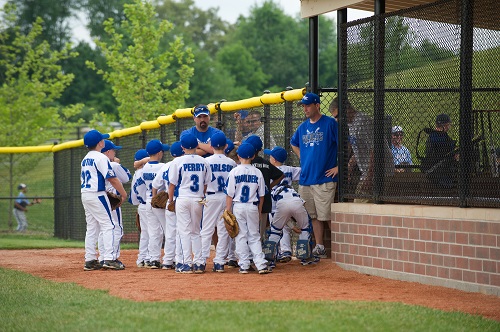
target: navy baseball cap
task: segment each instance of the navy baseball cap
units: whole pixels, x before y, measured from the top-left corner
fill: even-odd
[[[137,151],[134,156],[134,160],[137,161],[141,160],[149,156],[146,150],[145,149],[141,149]]]
[[[298,105],[305,105],[316,104],[320,104],[320,98],[317,94],[311,93],[306,93],[303,97],[298,103]]]
[[[181,144],[181,146],[185,148],[186,149],[193,149],[197,147],[198,145],[198,141],[196,137],[194,135],[190,134],[186,134],[182,136],[180,140]]]
[[[178,141],[172,144],[170,148],[170,152],[173,157],[178,157],[183,155],[184,153],[183,149],[182,148],[181,143],[182,142]]]
[[[96,146],[99,142],[105,139],[109,138],[109,134],[102,134],[97,130],[93,129],[95,130],[91,130],[84,135],[84,144],[87,148]]]
[[[446,124],[451,123],[451,119],[448,115],[443,113],[444,114],[441,114],[437,115],[436,120],[436,124],[438,125],[442,125]]]
[[[244,143],[248,143],[252,145],[254,148],[256,152],[262,150],[263,145],[262,141],[260,137],[256,135],[250,135],[245,141],[244,139]]]
[[[195,117],[197,117],[201,115],[210,115],[210,112],[207,106],[205,105],[200,105],[195,108],[193,113]]]
[[[242,157],[240,158],[250,159],[254,157],[256,151],[255,150],[252,144],[246,143],[244,143],[240,145],[237,151],[238,156]]]
[[[222,132],[218,132],[213,135],[212,136],[210,140],[212,148],[213,147],[219,148],[225,146],[227,142],[225,134]]]
[[[277,146],[272,149],[273,150],[268,149],[264,149],[264,154],[272,156],[277,161],[281,163],[283,163],[286,161],[287,157],[287,153],[285,149],[281,147]]]
[[[122,149],[122,146],[116,146],[113,142],[109,140],[105,140],[105,145],[101,152],[105,152],[111,150],[117,150]]]
[[[224,154],[228,154],[233,150],[235,146],[233,142],[229,139],[226,139],[226,142],[227,146],[224,152],[226,153]]]
[[[149,155],[154,155],[160,152],[161,151],[168,151],[169,149],[169,145],[167,144],[163,144],[160,140],[156,139],[152,139],[154,140],[149,141],[146,146],[146,150]]]

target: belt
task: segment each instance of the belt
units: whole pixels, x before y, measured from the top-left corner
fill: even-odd
[[[211,195],[215,194],[215,192],[206,192],[206,195]]]

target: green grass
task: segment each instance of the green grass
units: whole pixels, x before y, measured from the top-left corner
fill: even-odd
[[[0,297],[2,301],[0,308],[0,325],[4,331],[158,331],[162,330],[205,331],[392,331],[499,331],[500,323],[475,316],[456,312],[450,313],[426,308],[395,303],[336,301],[280,301],[252,302],[214,301],[135,302],[112,297],[105,291],[89,290],[71,283],[57,283],[42,279],[20,272],[0,268]],[[164,280],[163,284],[159,283],[153,287],[168,287],[168,280]]]

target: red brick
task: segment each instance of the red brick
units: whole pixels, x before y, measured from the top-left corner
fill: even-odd
[[[443,259],[443,265],[447,267],[455,267],[456,265],[456,258],[454,257],[448,256],[444,256]]]
[[[425,265],[421,264],[415,264],[415,273],[421,275],[425,275]]]
[[[355,234],[353,236],[353,243],[356,244],[362,244],[363,238],[361,235]]]
[[[415,244],[413,240],[404,240],[403,245],[404,250],[406,250],[413,251],[415,247]]]
[[[437,220],[435,219],[426,219],[425,226],[425,228],[431,230],[435,230],[436,228],[436,224]]]
[[[421,241],[416,241],[414,242],[415,244],[415,250],[419,252],[425,252],[425,242]]]
[[[458,269],[450,269],[450,279],[462,281],[463,279],[463,271]]]
[[[446,243],[438,243],[438,253],[447,255],[450,254],[450,245]]]
[[[408,238],[408,234],[409,232],[407,228],[397,228],[397,237],[399,238],[403,238],[407,239]]]
[[[462,245],[458,245],[450,244],[450,254],[454,256],[462,256],[463,254],[463,247]]]
[[[368,229],[366,225],[359,225],[358,230],[359,234],[367,234],[367,229]]]
[[[345,214],[344,221],[344,223],[352,223],[353,221],[353,215],[351,214]]]
[[[381,225],[382,223],[382,217],[380,216],[372,216],[372,225]]]
[[[476,283],[476,272],[469,271],[465,270],[464,272],[463,270],[463,281],[468,282]]]
[[[333,243],[332,244],[332,251],[335,252],[340,252],[340,244],[339,244],[335,242]]]
[[[390,270],[392,270],[392,266],[393,262],[392,260],[383,260],[383,269]]]
[[[380,226],[382,227],[378,227],[377,231],[377,235],[383,237],[387,237],[388,235],[388,227],[386,227]]]
[[[475,231],[478,233],[490,234],[491,232],[491,224],[490,222],[486,222],[478,221],[480,222],[476,222],[476,227]]]
[[[446,242],[451,243],[455,243],[456,241],[456,233],[452,232],[443,232],[443,241]]]
[[[427,266],[426,267],[426,275],[428,276],[432,276],[436,277],[437,275],[437,267],[435,266],[429,265]]]
[[[349,233],[352,233],[357,234],[358,232],[358,225],[356,224],[350,224],[348,228],[349,229]]]
[[[367,249],[367,255],[371,257],[377,257],[378,249],[373,247],[366,247]]]
[[[469,262],[469,269],[475,271],[483,271],[483,265],[481,260],[475,259],[470,259]]]
[[[490,277],[490,285],[493,286],[500,287],[500,274],[491,274]]]
[[[345,234],[343,233],[337,233],[335,237],[336,241],[340,243],[345,243]]]
[[[474,245],[482,245],[482,238],[481,234],[473,233],[471,234],[469,234],[469,244]]]
[[[497,268],[496,270],[497,265],[495,261],[485,260],[483,262],[483,271],[493,273],[497,273]]]
[[[378,258],[373,258],[372,263],[373,261],[373,267],[375,268],[382,269],[382,260]]]
[[[345,214],[343,213],[336,213],[336,221],[340,223],[345,221]]]
[[[368,226],[368,234],[373,235],[377,235],[377,226]]]
[[[349,254],[356,255],[358,254],[358,246],[354,245],[350,245],[349,248]]]
[[[348,244],[354,243],[353,239],[353,235],[351,234],[344,234],[344,242],[346,243],[350,243]]]
[[[404,270],[404,263],[399,261],[394,261],[393,264],[393,270],[396,271],[403,272]]]
[[[493,247],[497,246],[497,236],[489,234],[483,234],[482,237],[482,243],[484,246],[488,246]]]
[[[369,236],[363,236],[363,240],[362,240],[363,245],[369,246],[373,246],[373,237]]]
[[[415,264],[410,262],[404,262],[404,272],[407,273],[415,273]]]
[[[437,253],[438,251],[437,243],[433,242],[426,242],[426,247],[425,245],[426,252],[433,253]]]
[[[392,244],[393,248],[398,249],[403,249],[403,240],[395,238],[394,240],[393,238]]]
[[[350,265],[354,264],[354,256],[352,255],[345,255],[345,263],[348,264],[352,264]]]
[[[360,266],[362,266],[363,262],[362,257],[358,256],[353,256],[354,264]]]
[[[392,220],[391,225],[394,227],[402,227],[403,223],[403,218],[398,216],[392,216]]]
[[[459,232],[461,229],[461,221],[459,220],[450,220],[450,224],[449,226],[451,231]]]
[[[489,273],[477,272],[476,275],[476,282],[479,284],[489,285],[490,283],[490,275]]]
[[[444,257],[441,255],[432,255],[432,265],[439,266],[443,266]]]
[[[475,232],[475,226],[476,222],[463,220],[461,224],[461,231],[466,233],[470,233]]]
[[[441,278],[448,279],[449,279],[450,271],[448,268],[438,267],[437,270],[437,276]]]
[[[400,250],[398,251],[397,252],[397,259],[400,261],[408,261],[409,255],[408,251]]]
[[[397,236],[397,228],[393,227],[389,227],[388,230],[388,236],[391,237],[396,238]]]
[[[344,223],[342,223],[341,225],[340,223],[340,228],[339,232],[344,233],[348,233],[348,228],[349,230],[348,224]]]
[[[341,243],[340,246],[340,252],[344,253],[348,253],[349,251],[349,245],[344,243]]]
[[[420,234],[419,236],[420,240],[426,241],[430,241],[431,239],[431,234],[432,234],[430,230],[420,230]]]
[[[424,253],[420,253],[419,256],[419,262],[423,264],[431,264],[432,262],[432,255],[430,254]]]
[[[417,229],[410,229],[409,232],[409,238],[412,239],[418,240],[419,239],[420,231]]]
[[[368,256],[368,251],[366,246],[358,246],[358,254],[362,256]]]
[[[382,247],[382,239],[379,237],[374,237],[372,238],[373,240],[373,246],[378,247]]]
[[[413,228],[414,226],[414,218],[403,218],[403,228]]]
[[[496,222],[492,223],[491,222],[490,229],[491,230],[490,233],[493,234],[500,234],[500,223]]]
[[[338,222],[332,222],[331,225],[331,231],[335,233],[338,233],[340,230],[340,226]]]
[[[490,255],[489,259],[496,261],[500,261],[500,248],[490,248]]]
[[[372,258],[370,257],[362,257],[362,262],[363,266],[370,267],[374,266],[373,265]]]
[[[418,229],[423,229],[425,228],[425,224],[426,220],[427,219],[417,218],[414,220],[414,227]]]
[[[355,214],[353,218],[353,222],[356,224],[361,224],[362,222],[362,215],[358,214]]]
[[[484,247],[477,247],[476,250],[476,257],[479,258],[487,259],[491,259],[490,256],[490,248]]]
[[[467,246],[463,246],[463,255],[467,257],[476,257],[476,249],[475,247]]]
[[[345,255],[343,254],[337,253],[336,252],[335,257],[336,262],[341,263],[345,263]]]
[[[469,258],[457,257],[455,261],[455,267],[461,269],[468,269],[469,267]]]
[[[450,221],[448,220],[437,220],[436,223],[436,228],[437,230],[448,231],[450,230]]]
[[[391,238],[382,238],[383,247],[388,248],[392,248],[392,243],[393,239]]]
[[[455,238],[456,236],[456,243],[463,244],[468,244],[468,239],[469,241],[468,234],[466,233],[456,233]]]
[[[408,260],[411,262],[417,263],[421,262],[419,260],[419,253],[415,252],[409,252],[408,255]]]
[[[372,215],[363,215],[362,223],[365,225],[373,223],[372,222]]]
[[[377,257],[382,258],[387,258],[387,256],[388,252],[386,248],[378,248],[377,253]]]
[[[432,241],[439,242],[443,242],[443,232],[441,231],[432,231]]]

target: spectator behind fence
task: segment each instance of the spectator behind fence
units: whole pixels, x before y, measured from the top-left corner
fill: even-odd
[[[27,222],[26,212],[28,211],[27,207],[36,204],[40,203],[42,201],[36,197],[31,203],[26,199],[27,185],[23,183],[18,185],[19,194],[14,202],[14,206],[13,213],[18,225],[15,231],[21,232],[25,232],[28,226],[28,220]]]
[[[399,126],[392,127],[391,146],[395,166],[402,165],[400,166],[407,165],[413,165],[411,154],[407,147],[402,144],[402,139],[404,135],[403,127]],[[405,172],[406,168],[400,168],[396,167],[395,172]]]
[[[356,195],[363,195],[367,196],[372,194],[374,174],[374,129],[373,118],[363,113],[358,111],[346,100],[345,102],[347,123],[349,130],[349,135],[348,140],[351,146],[353,152],[348,163],[348,178],[355,174],[356,164],[361,173],[360,180],[356,188]],[[384,172],[385,176],[394,174],[394,162],[391,150],[385,139],[384,142]],[[356,198],[353,202],[366,203],[371,201],[369,198]],[[331,102],[338,104],[338,96]]]
[[[456,142],[449,137],[448,132],[453,124],[449,115],[443,113],[436,116],[436,125],[435,130],[430,133],[426,142],[425,157],[422,161],[422,169],[426,174],[428,179],[433,183],[444,188],[452,188],[454,185],[454,174],[457,168],[457,163],[459,156],[456,150]]]
[[[246,122],[246,127],[248,131],[246,135],[245,135],[240,131],[237,130],[235,134],[235,140],[241,142],[245,140],[252,135],[257,135],[264,143],[264,123],[261,122],[261,114],[258,110],[250,111],[244,121]],[[270,146],[264,148],[274,148],[276,145],[274,137],[270,134]]]

